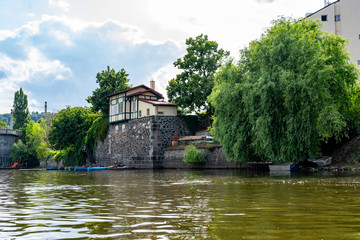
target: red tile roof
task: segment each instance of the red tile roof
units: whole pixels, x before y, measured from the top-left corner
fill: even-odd
[[[159,101],[146,99],[141,99],[141,98],[138,100],[149,103],[156,106],[176,106],[176,104],[163,101]]]

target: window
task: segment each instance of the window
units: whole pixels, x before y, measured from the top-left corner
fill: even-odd
[[[327,21],[327,15],[322,15],[321,17],[321,21]]]
[[[360,60],[357,60],[357,64],[360,65]]]
[[[359,35],[359,40],[360,38],[360,33]]]
[[[117,105],[115,104],[116,105],[111,105],[111,115],[115,115],[116,113]]]
[[[125,132],[125,124],[122,124],[122,132]]]
[[[139,117],[141,117],[142,113],[140,109],[139,112]]]
[[[115,114],[122,114],[123,112],[123,104],[121,103],[119,104],[118,105],[118,112]]]
[[[134,96],[133,102],[132,106],[133,104],[132,108],[134,108],[132,110],[133,112],[137,110],[137,102],[135,97]]]
[[[150,115],[150,109],[148,107],[147,111],[147,115]]]
[[[341,20],[340,17],[340,15],[335,15],[335,22],[337,22]]]
[[[163,115],[165,113],[163,112],[158,112],[158,115]]]

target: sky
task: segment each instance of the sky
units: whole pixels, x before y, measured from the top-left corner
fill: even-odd
[[[98,86],[96,82],[96,74],[109,66],[117,71],[123,68],[129,75],[130,83],[133,87],[142,84],[149,85],[149,81],[153,79],[156,83],[156,90],[166,96],[166,87],[169,81],[180,72],[172,64],[186,54],[185,40],[203,34],[208,35],[209,40],[218,42],[219,47],[229,51],[232,57],[237,58],[240,50],[247,46],[252,41],[258,39],[265,30],[271,26],[271,22],[282,16],[300,18],[323,7],[323,0],[208,0],[4,0],[0,0],[0,114],[9,113],[13,104],[14,92],[22,88],[28,97],[30,111],[44,112],[44,101],[48,102],[48,111],[56,112],[67,106],[89,106],[86,100]]]

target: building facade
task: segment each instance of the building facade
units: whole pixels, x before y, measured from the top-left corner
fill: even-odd
[[[164,167],[164,149],[171,145],[171,140],[176,136],[180,136],[189,135],[190,133],[182,117],[177,117],[177,109],[175,104],[164,101],[163,95],[155,90],[154,82],[152,80],[149,87],[142,85],[138,86],[109,95],[109,129],[104,142],[99,141],[94,152],[94,155],[97,165],[106,166],[117,164],[134,168],[160,168]]]
[[[325,0],[325,7],[313,13],[308,14],[305,16],[314,19],[319,19],[322,23],[324,27],[324,31],[334,33],[335,35],[339,35],[349,40],[348,46],[348,50],[350,54],[350,59],[357,67],[360,71],[360,30],[359,26],[360,22],[360,0],[340,0],[330,3]]]
[[[175,104],[164,101],[163,95],[155,90],[155,85],[152,80],[149,87],[142,85],[138,86],[125,90],[109,95],[109,123],[123,122],[129,120],[152,116],[177,116],[177,109]]]

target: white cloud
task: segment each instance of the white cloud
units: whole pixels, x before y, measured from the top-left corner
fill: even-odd
[[[166,87],[168,86],[168,82],[172,79],[176,77],[177,74],[181,73],[181,69],[180,71],[179,69],[174,67],[173,64],[169,64],[163,67],[162,67],[152,74],[150,79],[148,81],[153,80],[155,81],[155,85],[156,91],[157,91],[163,94],[165,98],[166,101],[167,99],[167,94]]]
[[[50,32],[54,35],[56,39],[65,43],[65,45],[70,46],[74,45],[73,44],[73,43],[70,39],[70,38],[69,34],[66,33],[59,30],[51,30]]]
[[[37,79],[38,76],[42,76],[41,78],[52,75],[56,76],[55,79],[58,80],[66,79],[65,75],[66,76],[71,75],[71,70],[63,65],[57,60],[53,60],[51,61],[47,59],[40,53],[38,49],[32,48],[28,50],[27,59],[19,60],[13,59],[9,57],[2,53],[0,53],[0,71],[4,77],[0,79],[1,88],[0,89],[0,112],[8,112],[12,105],[13,97],[14,92],[18,90],[25,82],[36,82],[41,80]],[[37,101],[29,92],[29,105],[37,106]],[[46,79],[47,82],[49,79]]]
[[[57,60],[53,60],[51,61],[47,59],[35,48],[28,49],[27,59],[23,60],[16,60],[10,58],[4,54],[0,54],[0,70],[6,75],[9,82],[19,83],[29,81],[37,81],[37,79],[33,79],[34,76],[38,74],[47,75],[55,74],[56,75],[67,75],[71,74],[71,69],[63,65]]]
[[[13,38],[17,36],[17,33],[15,31],[7,30],[0,30],[0,41],[2,41],[8,38]]]
[[[68,12],[70,8],[70,3],[66,0],[49,0],[49,6],[54,7],[60,8],[62,10]]]

